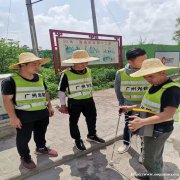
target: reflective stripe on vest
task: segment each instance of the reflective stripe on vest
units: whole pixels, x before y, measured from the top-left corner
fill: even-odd
[[[145,93],[148,88],[149,83],[146,81],[145,81],[143,77],[134,78],[126,74],[125,70],[124,68],[120,70],[121,83],[120,90],[122,93],[124,98],[128,100],[129,101],[141,101]]]
[[[166,84],[159,90],[155,93],[151,94],[149,94],[149,91],[146,92],[142,100],[141,107],[141,108],[150,110],[157,113],[160,113],[161,99],[161,97],[164,91],[168,88],[174,86],[179,86],[173,82],[169,82],[171,83]],[[180,105],[176,111],[175,115],[171,118],[166,120],[167,121],[172,120],[172,119],[176,121],[179,121],[180,119]]]
[[[45,90],[42,76],[40,75],[38,75],[39,79],[37,82],[27,81],[20,76],[16,74],[12,76],[16,86],[16,94],[15,103],[16,101],[15,109],[23,110],[27,111],[31,111],[42,110],[47,108],[46,96],[45,95]]]
[[[69,67],[68,69],[67,69],[63,71],[66,75],[68,79],[69,88],[68,95],[69,98],[78,99],[76,100],[91,98],[92,96],[92,84],[91,71],[88,67],[87,69],[87,72],[84,74],[76,74],[70,71]]]
[[[80,96],[92,95],[92,92],[88,91],[90,92],[79,92],[72,94],[68,95],[69,98],[74,98]]]
[[[31,108],[41,106],[45,106],[43,105],[47,106],[47,102],[36,102],[38,103],[33,103],[20,106],[19,104],[19,106],[15,106],[15,109],[24,110]]]

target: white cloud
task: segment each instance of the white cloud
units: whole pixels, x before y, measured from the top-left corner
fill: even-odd
[[[45,48],[50,48],[50,42],[49,33],[49,29],[65,30],[72,31],[92,32],[93,30],[92,21],[91,19],[84,21],[79,20],[73,17],[71,13],[70,12],[70,7],[69,5],[65,5],[63,6],[59,6],[53,7],[49,9],[47,15],[40,14],[40,15],[35,16],[35,23],[37,28],[36,29],[38,36],[39,46],[41,46]]]
[[[8,13],[0,12],[0,26],[3,27],[4,27],[7,22],[8,17]]]
[[[176,19],[179,14],[180,4],[178,0],[171,1],[163,1],[159,0],[158,2],[153,0],[149,1],[143,0],[125,0],[127,1],[120,2],[121,6],[128,12],[127,17],[123,22],[116,23],[113,19],[109,17],[105,17],[99,18],[98,27],[98,32],[102,34],[106,34],[123,35],[123,44],[135,44],[139,43],[140,39],[145,40],[146,43],[152,43],[159,44],[157,43],[166,44],[173,44],[172,38],[175,28]],[[40,29],[36,31],[40,34],[44,36],[42,37],[38,36],[41,47],[45,42],[45,37],[49,38],[48,29],[57,29],[73,31],[93,32],[92,21],[91,19],[84,21],[75,18],[71,13],[71,6],[67,5],[49,8],[47,15],[39,15],[35,17],[37,26]],[[117,1],[115,0],[100,0],[106,5],[112,1]],[[174,5],[175,1],[176,1],[176,6]]]
[[[129,42],[136,43],[138,42],[140,35],[142,39],[146,39],[147,37],[147,43],[153,42],[154,43],[168,44],[172,44],[172,37],[175,30],[175,28],[176,18],[180,16],[180,4],[179,0],[168,1],[164,1],[160,0],[158,1],[150,0],[152,1],[140,0],[135,0],[137,1],[129,0],[125,0],[127,1],[123,1],[122,5],[129,13],[128,12],[128,17],[125,21],[124,25],[123,26],[123,31],[125,35]]]
[[[98,32],[101,34],[106,34],[123,35],[123,44],[137,44],[140,39],[145,40],[146,38],[146,43],[152,43],[171,44],[175,43],[172,39],[173,34],[175,30],[176,18],[180,17],[180,0],[148,0],[100,0],[101,6],[95,1],[96,5],[98,24]],[[39,46],[46,48],[50,48],[50,44],[49,29],[58,29],[72,31],[93,32],[93,25],[91,17],[87,18],[76,18],[77,11],[73,14],[71,4],[65,4],[60,6],[52,6],[45,9],[49,9],[45,11],[38,9],[34,15],[35,23],[37,34],[38,42]],[[26,44],[31,47],[30,31],[27,16],[27,12],[26,8],[25,3],[19,0],[12,0],[12,2],[17,2],[17,3],[12,4],[12,8],[10,16],[9,32],[8,38],[12,38],[21,42],[22,45]],[[8,2],[4,11],[2,9],[0,12],[0,26],[3,30],[1,34],[4,35],[6,34],[8,14]],[[13,9],[15,5],[18,6],[18,1],[20,2],[19,6],[22,11],[18,12],[14,12]],[[103,16],[100,16],[101,11],[100,10],[101,7],[106,10],[103,11]],[[112,3],[111,10],[111,14],[109,11],[110,3]],[[46,5],[44,2],[44,6]]]
[[[109,5],[109,3],[114,2],[118,2],[120,0],[100,0],[100,1],[102,5],[102,6],[107,7],[105,6]]]
[[[66,4],[62,6],[57,6],[53,7],[48,10],[48,15],[51,16],[63,16],[61,15],[65,16],[69,16],[70,12],[70,5]]]

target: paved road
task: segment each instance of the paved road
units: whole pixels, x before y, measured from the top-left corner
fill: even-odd
[[[64,163],[64,164],[50,169],[37,175],[30,177],[25,180],[50,180],[48,179],[55,180],[127,180],[132,179],[130,180],[135,180],[134,176],[136,172],[140,173],[144,172],[143,166],[138,163],[139,139],[135,135],[132,139],[132,146],[127,153],[123,154],[118,154],[117,150],[122,141],[116,142],[115,147],[115,151],[113,160],[113,164],[112,168],[109,164],[111,157],[113,148],[113,144],[101,149],[95,150],[88,154],[83,156]],[[180,131],[180,127],[177,127],[173,134],[168,140],[165,147],[164,158],[165,163],[164,164],[164,170],[166,174],[165,180],[176,180],[180,179],[180,142],[177,135]]]
[[[112,151],[112,143],[114,140],[118,117],[118,104],[113,89],[107,89],[109,90],[99,91],[94,93],[94,97],[97,107],[98,116],[97,119],[97,129],[98,135],[104,138],[107,142],[104,146],[93,144],[86,142],[87,151],[80,153],[74,148],[74,144],[69,134],[68,121],[68,116],[61,114],[56,110],[55,114],[51,119],[46,138],[47,140],[47,145],[51,147],[55,147],[59,153],[59,156],[55,158],[49,158],[45,156],[36,156],[33,152],[35,148],[33,140],[31,140],[30,145],[31,153],[32,157],[37,164],[37,168],[34,170],[27,170],[18,165],[20,162],[15,145],[15,136],[0,140],[0,180],[11,179],[30,179],[71,180],[81,179],[86,180],[99,180],[134,179],[133,174],[136,172],[141,172],[143,167],[137,163],[139,147],[138,139],[134,138],[132,142],[132,147],[129,152],[122,155],[118,154],[117,151],[118,146],[123,142],[119,140],[116,145],[114,157],[114,169],[107,167],[109,160],[110,162]],[[165,173],[180,173],[180,125],[176,123],[176,127],[174,132],[169,139],[167,144],[166,144],[164,157],[165,163]],[[85,140],[87,132],[87,128],[83,116],[81,116],[79,124],[83,140]],[[118,134],[118,138],[121,136],[124,125],[122,117],[120,122]],[[52,101],[54,107],[59,104],[59,100],[57,99]],[[171,179],[180,179],[174,176]],[[170,180],[168,176],[166,179]]]

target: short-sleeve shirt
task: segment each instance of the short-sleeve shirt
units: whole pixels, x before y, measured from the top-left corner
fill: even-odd
[[[173,86],[168,88],[163,92],[161,99],[161,103],[160,112],[162,112],[164,108],[169,107],[167,106],[178,108],[180,103],[180,88],[177,86]],[[162,130],[164,132],[168,132],[172,130],[173,130],[173,121],[166,121],[168,122],[158,123],[160,124],[155,124],[155,130],[161,131]],[[149,90],[149,94],[152,94],[158,91],[164,85],[173,81],[170,79],[167,80],[167,81],[160,85],[156,86],[152,86]]]
[[[66,74],[62,72],[60,76],[59,86],[58,87],[58,91],[60,91],[65,92],[69,87],[68,79]],[[69,102],[76,104],[81,104],[85,103],[89,101],[93,101],[93,100],[92,96],[91,98],[78,100],[72,99],[68,99]],[[87,68],[86,68],[83,70],[75,71],[77,70],[74,70],[71,66],[69,69],[72,73],[76,74],[80,74],[82,75],[87,73]]]
[[[46,109],[35,111],[29,111],[19,110],[15,109],[16,114],[19,119],[20,119],[22,123],[26,123],[35,121],[47,118],[48,117],[49,117],[48,109]],[[14,105],[15,103],[16,89],[16,85],[12,77],[10,76],[2,81],[1,85],[1,89],[2,95],[13,95],[13,100],[12,98]],[[34,74],[34,78],[31,80],[26,79],[22,77],[24,80],[32,82],[36,82],[40,79],[39,78],[38,74]],[[47,87],[44,81],[43,80],[45,90],[47,90]]]

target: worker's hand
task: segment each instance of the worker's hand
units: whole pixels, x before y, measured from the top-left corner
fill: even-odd
[[[52,117],[54,114],[54,109],[51,107],[53,106],[49,107],[48,106],[49,117]]]
[[[60,112],[65,114],[69,114],[68,111],[68,107],[67,109],[66,105],[61,105],[61,107],[59,109]]]
[[[16,117],[17,118],[10,119],[10,123],[13,128],[17,128],[21,129],[22,125],[20,119]]]
[[[120,106],[119,110],[119,114],[120,114],[131,111],[133,108],[133,106]]]
[[[134,132],[143,126],[142,122],[142,118],[139,117],[134,115],[135,116],[129,116],[132,120],[129,121],[128,126],[131,132]]]

